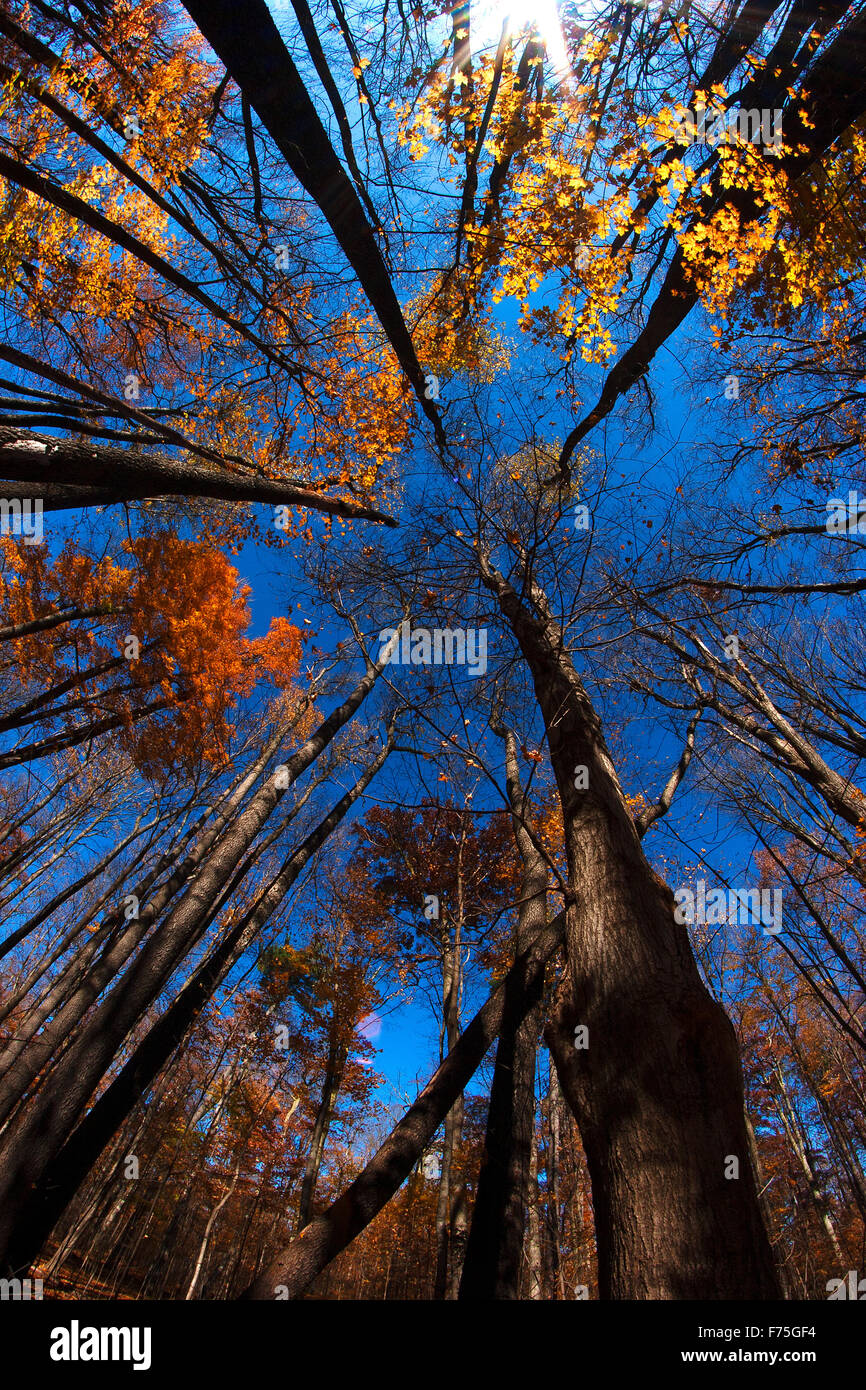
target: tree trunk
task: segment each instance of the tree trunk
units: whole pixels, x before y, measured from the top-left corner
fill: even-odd
[[[209,466],[137,449],[124,449],[94,441],[82,442],[6,426],[0,427],[0,475],[7,497],[21,496],[41,500],[44,512],[168,496],[209,497],[233,502],[248,501],[302,507],[330,514],[397,526],[395,520],[374,508],[347,499],[329,498],[311,488],[242,471],[231,472],[227,466]],[[30,361],[16,364],[40,371],[41,364]],[[175,442],[184,445],[190,442],[179,436]]]
[[[535,1068],[543,978],[536,981],[530,998],[508,997],[497,1049],[481,1167],[460,1289],[460,1299],[518,1299],[535,1116]],[[506,782],[514,832],[523,867],[516,939],[516,955],[525,949],[546,924],[548,867],[527,829],[526,800],[520,783],[515,736],[510,729],[504,732],[506,751]]]
[[[171,901],[209,857],[216,857],[220,837],[225,832],[228,818],[239,806],[243,797],[261,773],[279,741],[276,736],[268,741],[260,756],[236,783],[224,809],[163,883],[156,890],[149,901],[107,946],[97,963],[88,969],[81,985],[70,992],[64,972],[55,980],[16,1038],[4,1051],[0,1060],[2,1079],[0,1083],[0,1122],[4,1121],[54,1052],[61,1047],[102,991],[118,974],[135,949]],[[29,1042],[30,1034],[51,1014],[51,1019],[40,1035],[36,1044]],[[84,942],[85,960],[93,949],[93,943]],[[134,896],[144,896],[137,884]],[[153,882],[150,874],[143,882]],[[179,906],[189,901],[189,893]],[[167,930],[169,918],[161,930]]]
[[[538,1137],[537,1128],[533,1126],[530,1159],[528,1204],[528,1216],[525,1249],[527,1265],[527,1295],[530,1300],[541,1302],[544,1298],[544,1272],[541,1236],[540,1208],[541,1204],[538,1180]]]
[[[32,1244],[37,1228],[45,1235],[60,1213],[57,1209],[46,1230],[43,1217],[32,1223],[33,1203],[45,1198],[45,1175],[83,1114],[89,1098],[132,1029],[138,1023],[207,926],[209,914],[236,877],[238,867],[288,787],[308,768],[357,710],[381,673],[382,666],[367,662],[367,672],[350,695],[286,761],[285,787],[270,775],[237,816],[202,869],[192,887],[145,946],[139,957],[106,997],[51,1072],[51,1084],[42,1087],[20,1116],[10,1122],[0,1155],[0,1262],[8,1268],[11,1250],[16,1260],[32,1261],[40,1246]],[[129,1111],[126,1105],[108,1135]]]
[[[322,1088],[321,1100],[315,1119],[310,1149],[301,1185],[297,1227],[298,1234],[308,1225],[311,1219],[316,1184],[324,1152],[325,1145],[344,1071],[347,1055],[345,1048],[333,1035]],[[334,1017],[332,1025],[334,1033],[339,1029],[338,1019]]]
[[[463,1097],[460,1093],[445,1118],[436,1221],[436,1242],[437,1256],[433,1298],[438,1300],[454,1296],[453,1219],[459,1204],[459,1185],[454,1179],[454,1157],[462,1139]],[[461,906],[458,902],[454,935],[452,940],[450,923],[444,923],[442,937],[443,1002],[442,1031],[450,1053],[460,1036],[460,992],[462,964]]]
[[[647,862],[596,715],[541,591],[527,579],[533,612],[482,554],[480,567],[527,660],[544,720],[563,813],[570,888],[566,934],[574,1004],[572,1024],[586,1028],[570,1079],[559,1078],[579,1125],[591,1177],[599,1257],[599,1287],[603,1299],[717,1299],[778,1298],[780,1294],[750,1161],[738,1051],[732,1025],[701,981],[684,926],[676,920],[673,894]]]
[[[561,1257],[560,1214],[561,1207],[559,1174],[560,1170],[561,1092],[554,1062],[549,1054],[549,1069],[547,1103],[547,1110],[549,1141],[546,1161],[548,1194],[546,1212],[550,1254],[551,1288],[558,1290],[560,1299],[566,1299]]]
[[[134,1049],[125,1065],[61,1148],[42,1169],[41,1182],[32,1184],[19,1208],[16,1219],[8,1218],[10,1232],[4,1257],[9,1268],[28,1267],[104,1147],[174,1051],[215,989],[283,900],[300,873],[379,770],[391,750],[391,739],[353,786],[286,861],[281,870],[254,903],[205,958],[166,1011]]]
[[[772,1064],[779,1094],[778,1111],[793,1153],[803,1170],[815,1212],[824,1229],[840,1269],[845,1259],[826,1201],[808,1154],[801,1123],[790,1098],[778,1060],[773,1056]]]
[[[231,1182],[226,1191],[213,1208],[206,1224],[193,1273],[185,1294],[185,1300],[189,1302],[194,1296],[204,1262],[211,1234],[220,1211],[231,1196],[237,1184],[241,1163],[239,1159]]]

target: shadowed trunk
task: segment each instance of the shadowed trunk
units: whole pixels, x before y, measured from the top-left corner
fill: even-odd
[[[314,1124],[309,1152],[301,1185],[297,1229],[299,1233],[308,1225],[311,1218],[316,1185],[326,1142],[348,1054],[345,1048],[336,1037],[332,1036],[320,1101]],[[333,1022],[334,1032],[338,1027],[336,1017]]]
[[[535,1114],[535,1067],[543,977],[537,978],[528,997],[508,992],[496,1055],[481,1168],[460,1289],[460,1299],[518,1299]],[[506,782],[516,841],[523,867],[516,944],[517,953],[524,951],[546,924],[547,865],[526,828],[526,804],[520,782],[515,737],[510,729],[504,732],[506,749]]]
[[[383,668],[368,661],[366,672],[349,696],[286,761],[284,778],[269,775],[237,816],[200,870],[197,879],[113,988],[108,992],[51,1071],[49,1080],[6,1128],[0,1154],[0,1262],[5,1267],[19,1259],[24,1231],[24,1257],[32,1259],[39,1249],[32,1246],[30,1207],[37,1196],[45,1197],[46,1174],[83,1115],[93,1093],[125,1041],[205,931],[213,911],[251,864],[250,848],[290,786],[306,771],[356,712],[378,679]]]

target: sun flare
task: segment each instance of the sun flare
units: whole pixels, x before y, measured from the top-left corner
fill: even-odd
[[[504,25],[507,21],[509,32],[517,34],[531,26],[536,29],[544,45],[550,65],[557,80],[563,80],[571,74],[571,66],[564,38],[556,0],[483,0],[472,7],[472,48],[481,52],[497,44]]]

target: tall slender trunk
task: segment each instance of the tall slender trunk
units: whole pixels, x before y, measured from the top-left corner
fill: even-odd
[[[0,1060],[0,1122],[5,1120],[55,1050],[59,1049],[107,984],[115,977],[162,913],[208,858],[217,854],[221,836],[225,834],[228,816],[239,807],[243,797],[261,773],[279,741],[275,735],[248,769],[238,780],[222,812],[191,847],[135,918],[123,926],[121,912],[116,913],[118,931],[113,940],[109,935],[100,958],[93,966],[89,966],[83,979],[70,990],[66,970],[62,972],[33,1011],[15,1041],[6,1048]],[[26,1045],[30,1036],[43,1020],[53,1014],[51,1021],[43,1030],[35,1044]],[[88,939],[83,946],[83,958],[88,961],[95,944]],[[137,897],[147,890],[136,885],[129,890]],[[152,875],[145,875],[144,884],[152,883]],[[192,896],[188,893],[181,906]]]
[[[527,1295],[530,1300],[539,1301],[544,1299],[544,1278],[540,1215],[541,1203],[538,1179],[538,1129],[533,1125],[530,1155],[527,1229],[524,1248],[526,1256],[527,1270]]]
[[[562,1270],[560,1220],[561,1205],[560,1186],[561,1119],[561,1092],[553,1058],[549,1057],[548,1091],[546,1100],[549,1140],[546,1165],[547,1173],[548,1198],[546,1212],[550,1252],[551,1286],[557,1289],[560,1299],[565,1299],[566,1295]]]
[[[462,1138],[463,1112],[462,1092],[455,1100],[445,1119],[436,1219],[436,1246],[437,1252],[434,1299],[444,1299],[453,1295],[453,1277],[454,1257],[452,1247],[453,1228],[452,1219],[457,1204],[458,1186],[454,1176],[454,1157]],[[448,1052],[452,1051],[460,1036],[459,1006],[462,965],[462,935],[459,902],[453,929],[448,918],[443,925],[442,942],[443,1004],[442,1031]]]
[[[529,998],[508,998],[496,1054],[483,1154],[460,1291],[461,1299],[518,1299],[535,1116],[535,1069],[543,979],[538,979]],[[511,730],[501,731],[505,741],[506,784],[515,838],[523,867],[515,944],[516,955],[525,949],[546,924],[548,868],[529,831],[526,798],[521,786],[515,737]]]
[[[193,1272],[185,1294],[185,1301],[191,1300],[194,1296],[206,1255],[208,1246],[213,1229],[220,1212],[231,1196],[237,1184],[242,1159],[238,1160],[231,1182],[223,1195],[215,1204],[209,1215],[202,1238]]]
[[[234,1242],[234,1257],[231,1267],[225,1266],[221,1285],[219,1291],[215,1296],[224,1299],[232,1297],[232,1290],[235,1286],[239,1270],[243,1262],[248,1240],[261,1207],[263,1194],[272,1181],[273,1165],[272,1161],[266,1161],[262,1169],[254,1197],[247,1203],[243,1227]]]
[[[746,1109],[745,1120],[750,1148],[752,1162],[758,1186],[759,1197],[765,1226],[771,1239],[773,1234],[773,1223],[771,1210],[767,1195],[768,1184],[761,1161],[755,1131],[750,1117]],[[777,1269],[780,1283],[786,1300],[794,1297],[789,1276],[784,1264],[780,1264],[777,1259]]]
[[[803,1170],[812,1203],[841,1269],[845,1258],[828,1207],[808,1153],[800,1119],[795,1110],[778,1059],[773,1057],[772,1064],[779,1095],[778,1110],[793,1153]]]
[[[346,1048],[337,1035],[339,1028],[339,1023],[336,1017],[332,1020],[332,1033],[319,1105],[312,1132],[310,1149],[304,1171],[300,1192],[297,1228],[298,1234],[308,1225],[311,1219],[316,1185],[328,1134],[344,1072],[347,1055]]]
[[[866,1222],[866,1182],[861,1161],[856,1148],[840,1123],[835,1105],[825,1096],[799,1040],[784,1011],[779,1006],[772,991],[765,985],[764,992],[785,1033],[789,1048],[798,1070],[809,1090],[820,1114],[853,1200],[859,1211],[862,1219]]]
[[[297,751],[286,760],[286,777],[268,776],[234,820],[189,889],[156,934],[152,934],[138,958],[99,1005],[52,1072],[50,1086],[44,1086],[9,1126],[0,1155],[0,1262],[8,1267],[12,1258],[32,1260],[38,1253],[37,1237],[44,1239],[75,1190],[58,1180],[65,1191],[60,1207],[53,1192],[49,1201],[45,1176],[84,1113],[91,1095],[128,1036],[206,929],[212,912],[249,866],[251,847],[289,786],[307,770],[354,714],[373,687],[383,667],[368,661],[366,673],[346,700],[331,713]],[[136,1093],[133,1088],[131,1100],[125,1101],[120,1115],[99,1138],[97,1152],[127,1113]],[[332,828],[327,817],[315,834],[325,838]],[[292,883],[296,875],[292,861],[285,867]],[[338,803],[340,820],[347,809],[345,797]],[[46,1210],[36,1219],[35,1207],[44,1202]],[[160,1066],[167,1058],[160,1053]]]
[[[284,1286],[290,1299],[299,1296],[328,1264],[369,1224],[410,1174],[456,1099],[461,1094],[498,1034],[502,1021],[508,978],[519,974],[528,984],[536,973],[543,973],[548,959],[561,943],[564,915],[560,913],[512,968],[463,1033],[422,1092],[361,1173],[327,1211],[314,1218],[309,1227],[272,1258],[242,1297],[265,1300],[274,1299],[277,1287]]]

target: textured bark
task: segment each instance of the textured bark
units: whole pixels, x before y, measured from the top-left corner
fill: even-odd
[[[560,914],[515,965],[465,1030],[425,1088],[359,1176],[325,1213],[318,1216],[296,1239],[276,1254],[243,1295],[245,1299],[269,1300],[279,1296],[297,1298],[341,1251],[346,1248],[387,1203],[411,1172],[456,1099],[460,1095],[485,1056],[501,1025],[508,980],[518,976],[525,989],[537,975],[543,975],[546,963],[561,941],[564,915]]]
[[[533,1301],[542,1301],[544,1297],[544,1270],[541,1237],[540,1210],[540,1195],[538,1183],[538,1152],[537,1131],[533,1126],[530,1160],[528,1213],[525,1247],[527,1270],[527,1298]]]
[[[450,1186],[453,1149],[452,1135],[454,1106],[445,1118],[442,1146],[442,1153],[437,1198],[437,1205],[435,1225],[436,1241],[436,1262],[433,1286],[433,1300],[444,1300],[447,1288],[450,1235],[450,1215],[451,1209]]]
[[[309,1153],[305,1166],[300,1193],[297,1229],[299,1233],[308,1225],[311,1219],[316,1185],[328,1134],[345,1068],[347,1053],[345,1046],[336,1038],[332,1038],[322,1089],[321,1097],[314,1124]],[[333,1025],[335,1030],[338,1026],[336,1018]]]
[[[85,443],[6,426],[0,427],[0,478],[23,485],[17,489],[4,484],[5,496],[41,499],[45,512],[165,496],[207,497],[232,502],[248,501],[296,506],[351,518],[365,519],[395,526],[397,521],[374,509],[346,499],[332,499],[313,489],[247,472],[231,471],[224,465],[199,463],[138,449],[123,449],[93,441]]]
[[[562,808],[570,884],[566,937],[575,1012],[573,1021],[588,1028],[588,1048],[573,1051],[571,1075],[560,1080],[579,1125],[591,1177],[599,1257],[599,1288],[604,1298],[681,1299],[778,1298],[779,1290],[749,1158],[742,1080],[734,1029],[701,981],[684,926],[676,921],[673,894],[648,864],[604,740],[601,726],[541,592],[528,578],[526,603],[485,557],[479,556],[483,578],[496,597],[528,663],[543,716]],[[729,1156],[739,1159],[739,1178],[724,1177]],[[575,772],[580,766],[588,769],[588,788],[579,791]]]
[[[468,1204],[466,1179],[461,1163],[455,1163],[452,1168],[451,1232],[450,1236],[446,1296],[450,1302],[458,1298],[469,1228]],[[461,1094],[454,1108],[459,1118],[459,1137],[462,1144],[464,1116],[464,1099]],[[459,1146],[455,1145],[454,1154],[459,1156]]]

